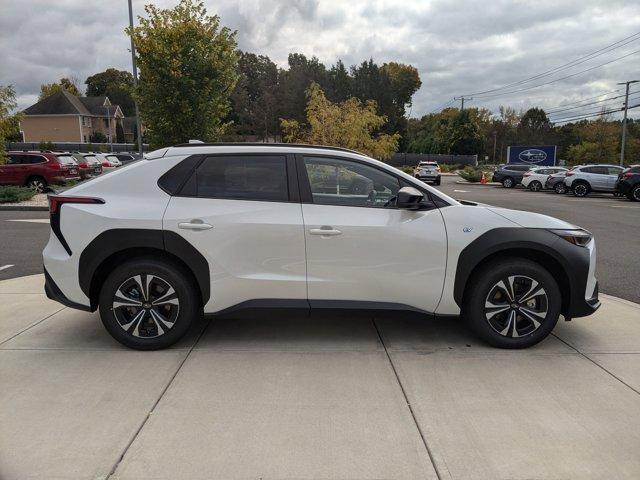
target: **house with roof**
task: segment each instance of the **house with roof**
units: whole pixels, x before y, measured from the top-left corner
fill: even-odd
[[[112,104],[107,96],[85,97],[78,97],[64,90],[60,90],[24,110],[20,125],[23,136],[24,142],[38,142],[42,141],[84,143],[90,143],[93,135],[99,132],[112,142],[116,142],[116,133],[117,125],[123,126],[124,115],[119,106]]]

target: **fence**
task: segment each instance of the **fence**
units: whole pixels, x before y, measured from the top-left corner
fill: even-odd
[[[60,142],[51,142],[52,148],[55,151],[87,152],[91,151],[100,152],[138,152],[138,145],[133,143],[82,143]],[[19,151],[40,150],[40,142],[6,142],[6,151]],[[143,144],[143,151],[149,151],[149,144]]]
[[[457,165],[469,165],[478,166],[478,155],[460,155],[438,154],[426,154],[404,153],[396,153],[387,163],[393,166],[414,166],[423,161],[427,161],[436,162],[440,164]]]

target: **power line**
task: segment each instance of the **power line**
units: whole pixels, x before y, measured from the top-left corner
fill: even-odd
[[[583,73],[585,73],[601,67],[615,62],[636,54],[640,52],[640,50],[636,50],[627,54],[609,61],[569,75],[564,76],[554,80],[540,84],[508,92],[499,93],[495,94],[483,95],[479,96],[479,98],[489,98],[501,96],[508,95],[537,88],[543,86],[555,83],[559,81],[574,77]]]
[[[625,97],[625,95],[621,95],[597,102],[593,102],[589,103],[579,106],[567,108],[568,109],[557,110],[553,112],[546,112],[548,116],[552,117],[559,113],[561,115],[566,115],[566,113],[560,113],[562,112],[566,112],[570,110],[579,110],[586,107],[593,105],[602,104],[599,106],[603,107],[610,103],[614,100]],[[574,114],[580,114],[580,112],[574,112]],[[633,92],[634,94],[639,92]],[[635,99],[636,97],[632,97]]]
[[[550,75],[558,71],[566,69],[585,62],[633,42],[640,39],[640,32],[637,32],[631,35],[600,49],[587,54],[572,61],[538,74],[519,81],[504,85],[493,89],[470,93],[466,95],[481,95],[494,92],[515,86]]]
[[[436,108],[430,112],[429,113],[431,114],[442,110],[451,104],[456,100],[452,99],[446,103]]]
[[[622,89],[612,90],[607,92],[603,92],[598,95],[567,103],[553,107],[549,110],[545,110],[547,114],[551,114],[557,111],[561,111],[566,109],[564,108],[567,107],[598,98],[599,99],[604,95],[605,95],[622,91]],[[610,98],[621,98],[622,95],[615,97]],[[598,101],[603,101],[608,99],[602,99]],[[583,105],[588,105],[587,103]]]
[[[599,112],[594,114],[582,115],[574,117],[568,117],[552,121],[553,124],[567,123],[578,120],[588,119],[589,118],[598,117],[609,114],[614,113],[620,112],[624,110],[624,107],[620,107],[622,108],[612,110],[604,111]],[[629,110],[631,109],[640,107],[639,103],[628,108]]]

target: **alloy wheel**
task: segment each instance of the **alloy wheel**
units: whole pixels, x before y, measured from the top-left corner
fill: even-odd
[[[588,191],[587,186],[581,183],[574,187],[574,194],[579,197],[581,197],[586,196],[586,195]]]
[[[28,186],[33,190],[37,192],[38,193],[43,193],[45,190],[46,186],[43,180],[35,179],[30,181]]]
[[[174,326],[179,313],[180,303],[176,291],[167,281],[156,275],[146,274],[140,274],[127,279],[117,289],[113,299],[112,309],[116,319],[121,328],[134,337],[143,338],[152,338],[162,336]]]
[[[490,290],[485,300],[484,316],[490,327],[502,336],[516,338],[531,334],[539,328],[547,317],[549,302],[547,293],[540,283],[531,277],[520,275],[512,275],[504,278],[497,282]]]
[[[506,188],[511,188],[513,185],[513,180],[509,178],[508,178],[503,181],[503,186]]]
[[[554,189],[558,194],[562,194],[566,193],[566,186],[563,184],[565,183],[558,183],[554,188]]]
[[[540,182],[535,181],[531,183],[530,186],[531,191],[537,192],[541,190],[541,186]]]
[[[632,192],[632,196],[635,201],[640,201],[640,186],[636,186],[633,190]]]

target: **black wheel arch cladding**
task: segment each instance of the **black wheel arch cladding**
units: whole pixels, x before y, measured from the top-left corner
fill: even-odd
[[[477,238],[464,248],[460,254],[456,270],[454,285],[454,299],[460,308],[463,308],[464,295],[469,280],[474,273],[477,266],[490,257],[503,254],[507,256],[513,254],[539,262],[540,257],[551,258],[562,272],[549,272],[555,277],[558,273],[564,274],[565,279],[557,279],[563,299],[563,314],[575,317],[588,314],[584,306],[585,301],[584,296],[588,277],[590,258],[589,250],[584,247],[574,245],[546,229],[505,227],[489,230]]]
[[[197,282],[203,305],[210,299],[210,278],[208,262],[202,254],[186,240],[175,232],[149,229],[112,229],[101,233],[81,253],[79,261],[79,281],[80,287],[90,300],[92,309],[97,307],[92,289],[94,277],[105,261],[111,257],[127,250],[135,250],[143,254],[145,249],[166,252],[180,261],[188,268]]]

